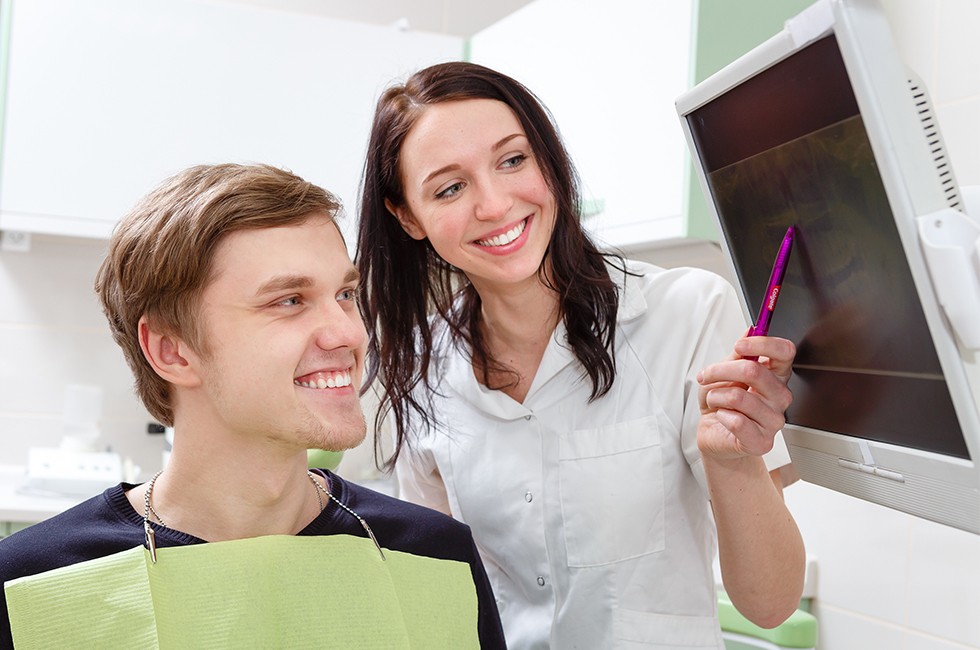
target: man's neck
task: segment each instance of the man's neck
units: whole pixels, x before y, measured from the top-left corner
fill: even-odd
[[[258,453],[254,450],[227,449],[222,452],[203,452],[180,438],[179,431],[175,437],[174,448],[167,466],[154,483],[151,496],[153,510],[165,526],[208,541],[220,541],[276,534],[295,534],[307,526],[318,514],[323,501],[307,473],[305,449],[292,454]],[[145,509],[145,496],[148,485],[144,484],[127,492],[131,505],[142,515]]]

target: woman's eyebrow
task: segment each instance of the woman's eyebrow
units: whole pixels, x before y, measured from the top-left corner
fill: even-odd
[[[460,168],[459,164],[453,163],[440,168],[428,174],[421,183],[423,184],[427,183],[435,177],[447,172],[456,170]],[[524,133],[513,133],[501,139],[491,147],[491,151],[496,151],[502,148],[513,139],[519,137],[524,137]]]

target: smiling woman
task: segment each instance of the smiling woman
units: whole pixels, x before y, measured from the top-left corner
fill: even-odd
[[[415,124],[402,146],[400,171],[404,192],[404,204],[390,208],[409,235],[418,240],[427,239],[438,255],[449,264],[467,271],[467,277],[478,288],[526,286],[531,291],[542,289],[537,277],[538,268],[550,241],[555,219],[555,201],[533,153],[523,128],[512,111],[502,102],[484,99],[439,103],[426,111]]]
[[[786,387],[795,350],[789,341],[764,337],[738,338],[746,331],[732,287],[719,277],[690,269],[668,271],[600,252],[582,229],[576,174],[556,128],[537,99],[517,81],[482,66],[454,61],[424,69],[382,94],[376,110],[363,183],[358,262],[365,284],[361,302],[369,333],[370,378],[379,380],[383,393],[379,419],[391,415],[397,438],[392,458],[402,497],[440,510],[470,525],[480,546],[500,607],[508,644],[516,648],[721,647],[711,566],[716,527],[726,588],[742,610],[760,625],[776,625],[796,608],[803,580],[803,550],[798,531],[782,501],[780,469],[789,459],[775,437],[791,395]]]

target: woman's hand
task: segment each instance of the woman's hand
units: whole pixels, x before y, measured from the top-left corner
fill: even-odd
[[[747,337],[738,340],[729,359],[705,367],[698,376],[701,417],[698,428],[698,445],[702,455],[718,537],[720,567],[726,590],[739,611],[755,624],[770,628],[780,624],[796,609],[802,590],[805,561],[805,551],[800,533],[761,457],[772,448],[775,434],[785,425],[784,412],[793,399],[787,385],[796,351],[792,341],[771,337]],[[746,356],[758,356],[758,361],[742,358]]]
[[[733,354],[726,360],[707,366],[698,374],[701,417],[698,429],[698,444],[702,455],[721,460],[750,456],[760,456],[771,450],[775,435],[785,424],[784,413],[792,401],[792,395],[787,385],[796,351],[794,344],[789,340],[773,337],[743,337],[735,343]],[[758,356],[758,361],[748,360],[744,356]]]

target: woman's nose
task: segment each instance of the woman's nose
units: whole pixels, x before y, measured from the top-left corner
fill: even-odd
[[[490,221],[502,220],[508,215],[513,204],[513,200],[508,191],[504,182],[497,180],[489,180],[480,184],[477,192],[476,203],[474,208],[476,219]]]

